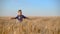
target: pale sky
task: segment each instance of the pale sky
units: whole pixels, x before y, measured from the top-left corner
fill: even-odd
[[[0,11],[0,16],[16,16],[18,14],[16,14],[19,9],[21,9],[23,13],[23,15],[28,16],[60,16],[59,7],[60,2],[59,4],[60,1],[56,0],[0,0],[0,8],[1,6]]]

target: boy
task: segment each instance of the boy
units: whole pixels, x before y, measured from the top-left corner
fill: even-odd
[[[30,19],[26,17],[27,16],[22,15],[22,10],[18,10],[18,15],[15,17],[10,19],[18,19],[18,21],[22,22],[24,18],[25,19]]]

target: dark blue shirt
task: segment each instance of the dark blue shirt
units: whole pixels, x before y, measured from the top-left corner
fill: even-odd
[[[28,18],[26,16],[22,15],[18,16],[20,15],[18,15],[14,18],[17,19],[20,21],[24,20],[22,19],[25,18],[23,19]]]

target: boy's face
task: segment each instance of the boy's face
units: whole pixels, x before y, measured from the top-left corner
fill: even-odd
[[[22,15],[22,12],[20,11],[18,11],[18,15]]]

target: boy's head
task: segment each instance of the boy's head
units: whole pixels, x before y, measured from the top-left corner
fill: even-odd
[[[22,10],[18,10],[18,15],[22,15]]]

